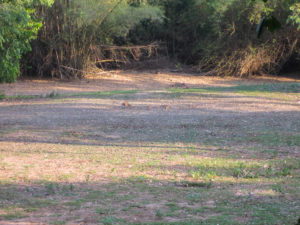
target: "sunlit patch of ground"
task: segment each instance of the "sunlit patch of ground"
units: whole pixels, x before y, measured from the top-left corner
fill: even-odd
[[[30,79],[21,80],[15,83],[9,84],[0,84],[0,91],[4,92],[7,96],[26,96],[31,95],[40,96],[44,96],[53,92],[53,91],[62,94],[80,93],[104,91],[114,91],[138,89],[141,90],[149,90],[167,88],[173,85],[180,84],[184,84],[188,87],[212,87],[216,86],[221,87],[230,87],[238,85],[257,85],[272,83],[299,82],[299,79],[273,76],[255,77],[247,79],[228,77],[223,77],[203,76],[200,74],[190,74],[182,72],[174,73],[167,69],[162,70],[138,71],[117,71],[97,72],[90,74],[86,74],[85,79],[71,82],[63,82],[52,80]]]
[[[294,224],[299,216],[300,206],[300,85],[296,82],[270,82],[266,83],[259,81],[227,80],[191,77],[184,80],[188,88],[170,87],[170,82],[155,87],[153,83],[143,84],[147,90],[140,89],[134,73],[127,82],[133,82],[136,86],[130,90],[125,89],[100,91],[92,86],[83,92],[77,89],[52,96],[40,96],[42,90],[37,90],[38,96],[31,95],[30,99],[23,96],[28,92],[20,90],[18,99],[8,95],[8,99],[0,102],[0,224],[181,224],[271,224]],[[180,76],[167,76],[162,79],[175,79],[177,83]],[[199,83],[212,82],[205,86]]]

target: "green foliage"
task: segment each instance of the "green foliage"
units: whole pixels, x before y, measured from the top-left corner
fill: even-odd
[[[300,30],[300,3],[296,3],[290,7],[290,9],[292,12],[292,13],[289,17],[289,22],[290,20],[293,24],[298,25],[298,30]]]
[[[198,70],[207,71],[213,71],[221,75],[246,75],[278,72],[292,58],[298,60],[299,50],[298,40],[300,28],[300,4],[295,0],[147,0],[42,0],[0,0],[0,82],[14,82],[20,72],[20,67],[29,74],[65,78],[81,77],[85,68],[91,61],[110,57],[101,49],[103,45],[119,45],[146,44],[157,41],[166,43],[171,55],[182,63],[200,65]],[[261,20],[257,33],[260,37],[263,30],[267,29],[272,32],[264,32],[260,41],[255,36],[255,29]],[[20,65],[21,57],[24,64]],[[38,33],[38,40],[34,40]],[[286,49],[283,52],[277,49]],[[280,30],[275,34],[271,33]]]
[[[39,23],[35,23],[31,18],[28,10],[25,9],[22,5],[18,4],[5,3],[1,3],[0,6],[0,82],[14,82],[18,75],[20,67],[20,63],[19,63],[23,53],[30,50],[29,41],[35,36],[40,25]]]
[[[116,36],[126,36],[129,30],[143,19],[146,18],[150,18],[153,20],[160,20],[162,16],[160,10],[156,7],[151,6],[145,3],[133,6],[128,2],[123,0],[103,1],[91,0],[87,1],[73,0],[72,5],[66,6],[66,10],[67,16],[73,19],[71,24],[76,26],[77,29],[83,29],[88,27],[92,27],[96,32],[98,34],[102,34],[100,40],[104,41],[112,38]]]
[[[34,18],[34,6],[40,3],[39,1],[35,0],[20,1],[16,0],[15,1],[7,0],[1,0],[0,3],[0,82],[11,82],[15,81],[20,71],[20,61],[23,54],[31,50],[30,45],[30,41],[36,37],[38,31],[42,25],[40,21],[39,21]],[[43,4],[50,5],[52,0],[43,1]]]
[[[257,33],[258,37],[260,36],[262,32],[264,27],[266,27],[269,31],[273,32],[281,28],[281,24],[275,16],[271,15],[270,15],[278,5],[276,4],[280,4],[280,1],[274,1],[263,0],[264,4],[263,11],[266,16],[264,16],[259,25],[257,29]],[[282,6],[288,7],[291,12],[291,16],[290,14],[287,21],[291,21],[294,25],[298,25],[298,30],[300,30],[300,3],[295,3],[295,1],[291,0],[285,0],[281,1]],[[267,5],[271,5],[271,7],[269,6]],[[286,11],[288,11],[287,9],[286,7]]]

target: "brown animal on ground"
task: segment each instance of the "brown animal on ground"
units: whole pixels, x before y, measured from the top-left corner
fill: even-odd
[[[162,108],[165,110],[169,110],[170,106],[169,108],[169,105],[161,105],[161,109]]]
[[[128,108],[133,106],[126,101],[122,103],[122,105],[124,108]]]

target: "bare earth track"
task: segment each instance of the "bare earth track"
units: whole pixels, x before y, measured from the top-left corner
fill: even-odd
[[[104,73],[96,77],[92,75],[83,81],[64,82],[40,80],[30,80],[20,81],[15,84],[1,84],[0,89],[8,97],[0,102],[0,224],[293,224],[300,215],[300,84],[296,79],[268,77],[248,79],[210,77],[154,71],[150,72],[124,72]]]

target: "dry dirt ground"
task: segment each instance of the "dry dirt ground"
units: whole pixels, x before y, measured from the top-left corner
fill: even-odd
[[[23,95],[41,95],[55,91],[62,94],[71,93],[93,92],[104,91],[113,91],[139,89],[142,90],[149,90],[167,88],[177,83],[183,83],[190,87],[203,87],[214,86],[225,87],[239,85],[245,85],[271,83],[288,82],[299,82],[299,79],[291,78],[281,78],[269,76],[270,77],[254,77],[249,79],[233,78],[225,78],[206,76],[193,75],[185,73],[171,72],[167,70],[155,70],[147,72],[139,71],[121,71],[101,72],[98,74],[87,74],[86,79],[77,81],[67,82],[39,79],[29,79],[21,80],[15,83],[9,84],[0,84],[0,91],[5,92],[5,94],[10,96]]]
[[[193,224],[294,224],[300,214],[300,80],[288,78],[264,77],[248,79],[207,77],[166,71],[139,72],[135,71],[125,72],[116,71],[88,77],[83,81],[64,82],[44,80],[25,80],[12,84],[1,84],[0,89],[6,96],[0,103],[0,224]]]

